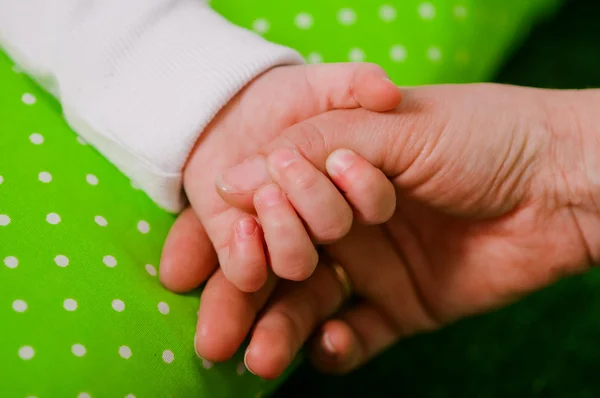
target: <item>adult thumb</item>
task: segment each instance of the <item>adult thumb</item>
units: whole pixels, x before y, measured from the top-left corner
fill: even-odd
[[[327,158],[336,149],[350,149],[384,172],[391,179],[405,171],[420,153],[419,145],[407,145],[421,142],[412,135],[420,128],[415,126],[416,120],[415,115],[410,116],[411,110],[403,107],[397,110],[385,113],[377,113],[363,109],[331,111],[299,123],[287,129],[276,139],[262,149],[260,153],[225,171],[216,181],[217,191],[224,200],[234,206],[246,209],[253,209],[253,194],[261,187],[273,181],[269,172],[269,155],[278,148],[286,147],[294,149],[300,153],[320,171],[325,172]]]

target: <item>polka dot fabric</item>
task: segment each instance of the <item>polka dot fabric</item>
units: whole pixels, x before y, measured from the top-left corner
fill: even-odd
[[[270,392],[278,383],[264,381],[246,372],[241,353],[227,363],[214,365],[197,357],[192,348],[200,294],[178,295],[166,291],[158,281],[157,268],[160,251],[174,216],[160,210],[109,163],[68,128],[62,118],[57,103],[39,89],[0,52],[0,246],[0,396],[9,398],[128,397],[255,397]]]
[[[267,383],[246,372],[241,354],[222,365],[197,358],[192,347],[199,294],[173,295],[161,287],[156,274],[160,251],[174,217],[158,209],[142,192],[64,124],[58,104],[34,85],[6,57],[0,54],[0,289],[0,395],[8,397],[70,397],[87,398],[110,397],[142,398],[149,397],[256,397],[269,394],[281,380]],[[356,61],[370,61],[382,65],[399,85],[478,81],[487,79],[514,40],[529,27],[533,16],[557,3],[553,0],[432,0],[428,1],[320,0],[245,0],[243,6],[228,0],[212,0],[212,6],[233,22],[263,35],[268,39],[298,49],[310,63]]]
[[[472,82],[489,79],[516,39],[525,33],[540,13],[551,11],[559,4],[558,0],[328,0],[245,0],[242,8],[238,2],[227,0],[210,0],[211,6],[234,23],[259,33],[269,40],[295,48],[305,57],[308,63],[335,62],[374,62],[385,68],[395,82],[402,85]]]

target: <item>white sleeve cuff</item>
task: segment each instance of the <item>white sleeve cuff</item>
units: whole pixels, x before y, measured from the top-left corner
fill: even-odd
[[[196,1],[130,0],[124,3],[120,0],[105,0],[101,2],[90,2],[88,8],[79,6],[67,7],[66,27],[61,27],[55,42],[56,50],[39,70],[50,69],[56,83],[48,83],[44,72],[45,87],[54,87],[63,107],[63,111],[69,124],[144,190],[159,205],[169,211],[179,211],[185,203],[182,191],[182,168],[197,138],[215,115],[239,90],[264,71],[278,65],[302,63],[302,58],[294,51],[268,42],[256,35],[229,23],[203,3]],[[7,49],[16,51],[15,60],[36,52],[26,46],[21,52],[18,45],[11,45],[9,36]],[[24,59],[24,65],[32,64],[31,59]]]

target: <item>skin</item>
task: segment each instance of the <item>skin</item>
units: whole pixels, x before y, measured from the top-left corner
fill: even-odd
[[[201,221],[203,228],[195,227],[184,217],[177,221],[166,243],[167,248],[172,247],[171,242],[183,240],[187,246],[197,245],[202,253],[201,263],[212,265],[201,270],[182,270],[170,264],[179,264],[187,254],[182,252],[165,250],[162,258],[161,279],[164,285],[173,291],[180,292],[190,290],[206,279],[215,270],[218,260],[228,275],[230,238],[233,231],[250,240],[260,237],[255,219],[247,216],[244,212],[224,202],[214,188],[215,180],[220,173],[256,153],[288,127],[324,112],[336,109],[350,109],[362,107],[375,111],[384,111],[395,108],[401,101],[401,93],[379,66],[366,64],[341,64],[285,66],[272,69],[257,78],[241,91],[221,110],[201,136],[191,154],[184,170],[184,188],[195,216]],[[257,253],[250,277],[230,275],[230,279],[237,283],[238,288],[247,291],[253,291],[263,286],[267,278],[264,254]],[[300,277],[308,276],[315,269],[317,258],[316,252],[305,231],[297,231],[298,235],[304,240],[301,249],[305,259]],[[351,215],[351,209],[338,193],[338,214]],[[280,265],[282,276],[290,276],[289,266]],[[194,234],[188,235],[177,232],[190,228]],[[241,186],[253,181],[251,174]]]
[[[267,169],[246,191],[232,195],[223,188],[223,179],[231,183],[231,171],[219,181],[220,196],[230,203],[247,209],[268,187],[279,186],[296,209],[303,203],[319,203],[320,196],[295,198],[293,188],[299,181],[296,174],[287,173],[275,154],[283,148],[294,149],[313,169],[304,171],[301,186],[313,186],[326,172],[358,214],[376,214],[386,196],[395,198],[391,217],[381,225],[365,225],[358,216],[347,235],[324,247],[328,254],[343,265],[353,283],[359,302],[342,309],[343,290],[327,265],[301,283],[277,282],[274,277],[255,293],[240,292],[219,270],[209,279],[202,298],[195,346],[199,355],[212,360],[228,359],[252,330],[245,361],[250,370],[266,379],[278,376],[312,334],[312,362],[325,372],[344,373],[356,368],[404,336],[437,328],[462,317],[499,307],[568,275],[583,272],[600,260],[599,171],[596,155],[600,149],[594,109],[600,106],[599,91],[561,92],[492,85],[424,87],[407,90],[401,107],[381,115],[364,110],[332,111],[293,126],[261,151],[248,170]],[[185,241],[174,239],[164,249],[187,254],[177,266],[200,273],[213,266],[203,261],[202,245],[189,246]],[[201,224],[190,211],[181,215],[191,232],[201,230]],[[256,210],[263,231],[270,229],[268,209]],[[250,253],[264,249],[261,239],[243,249]],[[375,201],[364,199],[374,192],[389,192]],[[385,182],[374,177],[379,169],[388,178]],[[303,219],[309,232],[320,228]],[[391,182],[395,195],[385,188]],[[322,206],[323,212],[335,210]]]

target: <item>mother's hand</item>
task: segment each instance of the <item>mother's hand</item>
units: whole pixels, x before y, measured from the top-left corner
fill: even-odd
[[[350,147],[387,173],[396,186],[398,200],[396,212],[389,222],[379,227],[354,226],[349,235],[326,250],[345,267],[361,301],[322,325],[312,357],[319,368],[334,372],[345,372],[355,368],[403,336],[438,327],[460,317],[497,307],[550,283],[563,275],[584,271],[596,252],[586,244],[586,234],[593,222],[597,228],[598,215],[590,212],[596,204],[586,202],[585,177],[577,163],[585,149],[576,130],[568,137],[568,123],[559,121],[562,137],[552,130],[547,110],[556,102],[541,100],[540,91],[500,86],[427,87],[408,91],[403,104],[396,114],[374,115],[364,111],[334,112],[293,127],[286,138],[295,142],[326,143],[329,148],[301,147],[301,152],[322,171],[331,148]],[[340,286],[328,267],[320,267],[320,272],[301,284],[270,284],[257,293],[245,294],[236,290],[218,273],[210,280],[203,295],[196,346],[202,356],[216,360],[226,359],[235,351],[254,324],[246,365],[262,377],[275,377],[285,369],[314,328],[338,310],[343,296]],[[199,267],[192,256],[177,266]],[[340,175],[336,184],[360,183],[360,179],[346,180]],[[309,134],[322,134],[322,140],[305,139]],[[585,228],[581,229],[581,215],[587,215]],[[166,249],[176,251],[177,242],[171,242]],[[575,162],[568,168],[565,160]],[[269,300],[273,288],[277,293]]]

